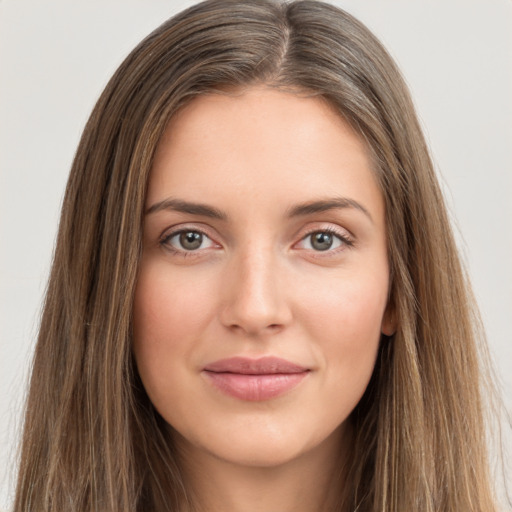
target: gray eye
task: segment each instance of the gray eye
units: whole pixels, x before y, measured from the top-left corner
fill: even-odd
[[[195,231],[187,231],[179,233],[179,242],[182,248],[186,250],[195,250],[201,247],[203,240],[203,234],[199,232]]]
[[[318,251],[325,251],[331,248],[333,244],[334,239],[333,235],[327,232],[315,232],[310,235],[311,243],[312,248]]]

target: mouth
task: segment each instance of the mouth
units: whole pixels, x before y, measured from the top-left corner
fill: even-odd
[[[202,372],[210,384],[225,394],[246,401],[263,401],[278,397],[292,390],[310,373],[310,369],[280,358],[272,357],[265,357],[258,359],[253,359],[241,357],[223,359],[206,365]]]

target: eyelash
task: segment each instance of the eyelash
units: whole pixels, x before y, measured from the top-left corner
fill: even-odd
[[[170,244],[170,240],[175,237],[183,233],[198,233],[205,237],[213,242],[212,238],[203,230],[193,227],[195,228],[184,228],[164,234],[160,240],[159,245],[165,249],[173,254],[184,257],[195,257],[199,255],[199,251],[195,250],[177,249]]]
[[[347,248],[350,248],[354,246],[354,240],[346,235],[341,233],[337,230],[330,227],[325,228],[317,229],[312,229],[305,234],[301,239],[301,242],[312,236],[314,234],[319,233],[332,235],[340,240],[342,244],[341,247],[333,249],[328,249],[324,251],[312,251],[315,253],[315,257],[322,257],[334,254]]]
[[[193,228],[184,228],[164,234],[160,240],[159,245],[169,252],[182,257],[196,257],[200,255],[200,250],[195,250],[177,249],[170,244],[171,239],[183,233],[198,233],[213,242],[213,239],[203,230],[195,227]],[[319,233],[332,235],[340,240],[342,245],[340,247],[333,249],[326,249],[325,251],[315,250],[311,251],[315,254],[315,257],[325,257],[336,253],[347,248],[350,248],[354,246],[354,240],[335,229],[328,227],[325,228],[317,229],[312,229],[302,236],[299,242],[302,242],[313,235]]]

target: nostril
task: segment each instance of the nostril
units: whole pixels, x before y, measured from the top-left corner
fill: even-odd
[[[235,323],[228,326],[231,331],[236,332],[242,332],[247,335],[257,335],[262,334],[266,332],[267,334],[272,333],[277,333],[283,329],[284,325],[279,323],[270,324],[266,326],[262,325],[258,326],[246,324],[242,325]]]

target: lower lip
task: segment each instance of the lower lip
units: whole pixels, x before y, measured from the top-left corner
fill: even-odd
[[[297,373],[277,374],[261,374],[253,375],[233,373],[228,373],[204,371],[204,374],[213,386],[226,394],[239,399],[249,401],[261,401],[268,400],[283,395],[294,388],[308,375],[307,371]]]

